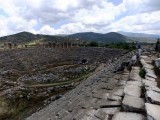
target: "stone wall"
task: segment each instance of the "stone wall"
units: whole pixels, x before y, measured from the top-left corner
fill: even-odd
[[[17,43],[7,42],[5,43],[4,44],[4,48],[7,49],[16,49],[18,45]]]

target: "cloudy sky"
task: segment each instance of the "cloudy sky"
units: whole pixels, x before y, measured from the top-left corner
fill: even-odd
[[[68,34],[80,32],[85,32],[90,31],[94,32],[105,33],[113,31],[121,31],[136,32],[151,33],[160,34],[160,0],[0,0],[0,36],[2,36],[17,33],[23,31],[28,31],[37,34]]]

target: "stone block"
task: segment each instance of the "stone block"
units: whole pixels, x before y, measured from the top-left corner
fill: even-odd
[[[137,86],[130,85],[126,85],[126,88],[125,86],[124,91],[125,95],[135,96],[136,97],[140,97],[141,95],[141,88]]]
[[[160,106],[160,93],[153,91],[147,91],[146,94],[146,98],[147,102],[150,102],[154,104],[159,104]]]
[[[147,120],[160,120],[160,106],[158,105],[147,103],[145,103],[145,107],[147,112]]]
[[[123,100],[122,102],[122,106],[124,110],[124,111],[129,112],[144,112],[144,107],[145,109],[144,105],[145,107],[145,102],[143,98],[134,97],[132,96],[128,96],[126,95]]]
[[[146,120],[145,116],[144,116],[141,114],[129,112],[119,112],[117,113],[113,116],[112,120]]]

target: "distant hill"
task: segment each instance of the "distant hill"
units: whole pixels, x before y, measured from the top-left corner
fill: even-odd
[[[87,41],[94,41],[106,43],[111,43],[116,42],[114,43],[121,42],[125,42],[129,39],[123,35],[120,34],[115,32],[112,32],[104,34],[91,32],[85,32],[83,33],[78,33],[66,36],[70,38],[75,38]]]
[[[27,32],[22,32],[15,34],[2,37],[0,37],[0,43],[9,42],[15,42],[19,44],[31,44],[36,42],[40,42],[44,41],[42,42],[48,41],[49,43],[49,41],[53,42],[57,42],[65,40],[69,40],[68,39],[67,37],[60,36],[50,35],[34,34]],[[75,41],[77,40],[72,40]]]
[[[158,37],[159,37],[159,35],[153,34],[138,33],[127,32],[118,31],[120,32],[117,32],[125,36],[126,36],[130,39],[134,41],[145,42],[156,42]]]

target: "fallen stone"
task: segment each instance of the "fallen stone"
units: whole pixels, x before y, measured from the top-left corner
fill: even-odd
[[[154,104],[159,104],[160,106],[160,93],[153,91],[147,91],[146,94],[146,98],[147,102],[150,102]]]
[[[125,95],[125,96],[122,102],[122,106],[124,110],[124,111],[129,112],[144,112],[144,110],[145,102],[143,98],[141,98],[130,96]]]
[[[125,96],[126,95],[135,96],[136,97],[140,97],[141,95],[141,88],[137,86],[129,85],[127,85],[124,89]]]
[[[145,107],[147,112],[147,116],[148,120],[160,120],[160,106],[158,105],[147,103],[145,103]]]
[[[112,120],[146,120],[145,116],[142,115],[142,114],[127,112],[120,112],[116,113],[113,117]]]

